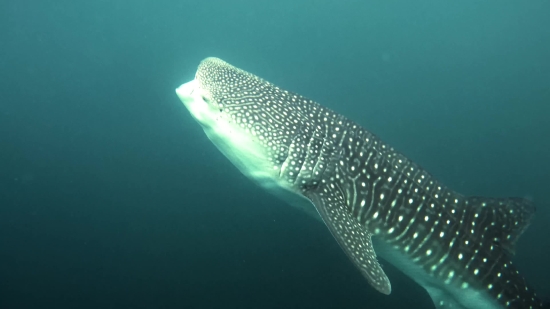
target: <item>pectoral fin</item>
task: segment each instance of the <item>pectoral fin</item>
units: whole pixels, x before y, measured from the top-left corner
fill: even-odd
[[[391,290],[391,285],[389,280],[377,260],[371,239],[371,234],[353,218],[348,210],[347,204],[340,191],[335,187],[324,186],[306,194],[314,205],[325,223],[341,247],[367,280],[375,289],[384,294],[390,294]]]

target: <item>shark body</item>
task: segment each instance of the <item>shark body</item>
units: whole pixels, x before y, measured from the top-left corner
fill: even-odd
[[[210,139],[243,173],[265,188],[315,216],[320,216],[342,248],[372,287],[385,295],[391,292],[390,282],[377,260],[377,254],[391,263],[426,289],[438,309],[472,309],[543,308],[543,304],[514,266],[511,259],[516,241],[528,225],[535,209],[529,200],[514,198],[490,198],[465,196],[444,186],[423,169],[353,121],[302,96],[282,89],[256,76],[216,58],[207,58],[200,63],[194,80],[179,87],[176,92],[193,117],[199,122]]]

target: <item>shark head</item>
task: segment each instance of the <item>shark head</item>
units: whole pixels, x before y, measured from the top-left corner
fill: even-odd
[[[194,79],[176,89],[176,93],[195,120],[200,123],[209,138],[226,157],[243,173],[262,185],[269,187],[284,187],[292,190],[293,183],[284,182],[280,176],[291,143],[291,139],[296,133],[298,120],[302,115],[294,111],[292,107],[287,104],[287,97],[300,97],[277,87],[254,75],[233,66],[224,61],[217,58],[207,58],[200,63]]]
[[[179,97],[194,118],[206,129],[213,129],[220,126],[232,126],[237,123],[240,123],[242,119],[237,119],[229,113],[228,105],[238,106],[239,92],[239,85],[248,78],[247,73],[217,58],[207,58],[201,62],[195,76],[195,79],[180,86],[176,91]],[[228,100],[229,97],[237,100]]]

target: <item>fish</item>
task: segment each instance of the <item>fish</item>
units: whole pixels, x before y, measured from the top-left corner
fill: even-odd
[[[379,261],[379,257],[393,265],[425,289],[438,309],[547,308],[512,262],[517,240],[529,225],[535,211],[534,203],[528,199],[468,196],[458,193],[447,187],[418,165],[354,121],[303,96],[283,89],[253,74],[238,68],[218,58],[210,57],[200,62],[194,79],[177,88],[176,93],[193,118],[201,125],[208,138],[243,174],[268,191],[324,222],[342,249],[370,285],[383,294],[391,294],[391,283]]]

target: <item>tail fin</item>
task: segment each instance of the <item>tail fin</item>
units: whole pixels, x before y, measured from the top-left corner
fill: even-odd
[[[503,248],[508,254],[513,255],[515,252],[515,245],[518,239],[528,226],[536,209],[531,200],[519,198],[496,198],[474,197],[469,197],[466,202],[467,206],[474,212],[475,216],[479,216],[476,221],[483,221],[482,227],[484,225],[483,237],[487,239],[491,239],[495,244]]]

